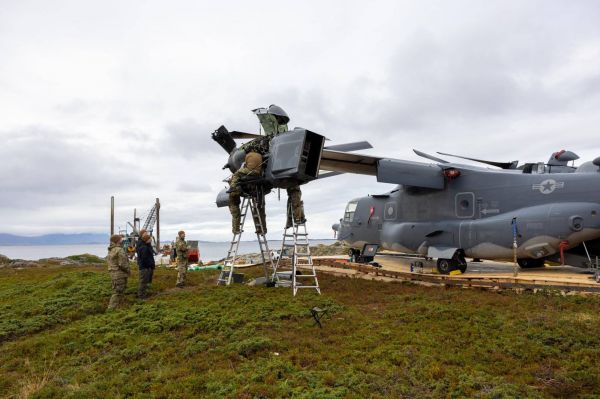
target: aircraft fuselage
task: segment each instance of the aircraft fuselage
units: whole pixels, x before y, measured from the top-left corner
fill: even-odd
[[[338,238],[355,248],[361,248],[365,244],[377,244],[386,249],[439,258],[460,249],[465,257],[506,260],[513,258],[514,222],[517,228],[517,257],[521,259],[537,259],[550,258],[560,253],[580,246],[582,242],[589,242],[600,239],[600,173],[573,173],[531,174],[483,169],[460,169],[460,176],[445,179],[445,186],[442,190],[401,185],[388,194],[364,197],[350,202],[338,228]]]

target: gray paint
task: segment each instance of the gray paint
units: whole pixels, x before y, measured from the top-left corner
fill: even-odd
[[[525,173],[521,170],[495,170],[449,163],[435,165],[385,159],[379,160],[377,173],[378,181],[402,183],[396,189],[382,196],[369,196],[350,201],[357,204],[353,220],[341,219],[336,228],[339,238],[355,248],[361,248],[364,243],[379,244],[382,248],[442,258],[459,249],[467,256],[485,259],[513,259],[513,237],[511,221],[516,218],[519,233],[517,254],[519,258],[557,258],[561,241],[569,241],[567,253],[577,266],[587,266],[587,258],[574,256],[584,242],[600,241],[600,172],[598,166],[588,163],[575,172],[555,173],[544,167],[537,173]],[[460,176],[452,179],[445,177],[444,172],[447,168],[460,171]],[[600,255],[600,245],[597,245],[591,256]]]

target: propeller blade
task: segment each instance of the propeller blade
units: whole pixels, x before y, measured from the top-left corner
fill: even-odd
[[[345,173],[343,172],[326,172],[322,173],[319,173],[318,179],[321,179],[335,176],[340,175]]]
[[[262,137],[261,135],[257,134],[242,132],[237,131],[233,131],[229,133],[233,139],[252,139],[260,137]]]
[[[449,163],[449,162],[445,160],[425,153],[415,149],[412,150],[417,154],[417,155],[427,159],[429,159],[439,163]]]
[[[359,142],[355,142],[335,145],[324,147],[324,149],[337,151],[344,152],[348,152],[367,149],[373,148],[369,142],[365,141],[361,141]]]
[[[498,167],[502,169],[516,169],[518,164],[518,161],[506,162],[499,162],[483,160],[467,157],[456,155],[441,152],[437,152],[438,154],[455,157],[457,158],[469,160],[476,162],[478,162]]]

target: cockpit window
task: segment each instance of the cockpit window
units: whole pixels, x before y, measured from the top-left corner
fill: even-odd
[[[355,213],[357,206],[357,202],[350,202],[349,204],[348,202],[344,215],[344,222],[352,222],[354,218]]]

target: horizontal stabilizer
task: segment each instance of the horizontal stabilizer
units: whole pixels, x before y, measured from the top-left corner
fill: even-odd
[[[361,142],[356,142],[336,145],[328,146],[323,149],[343,152],[348,152],[367,149],[373,148],[369,142],[365,141],[359,141]]]

